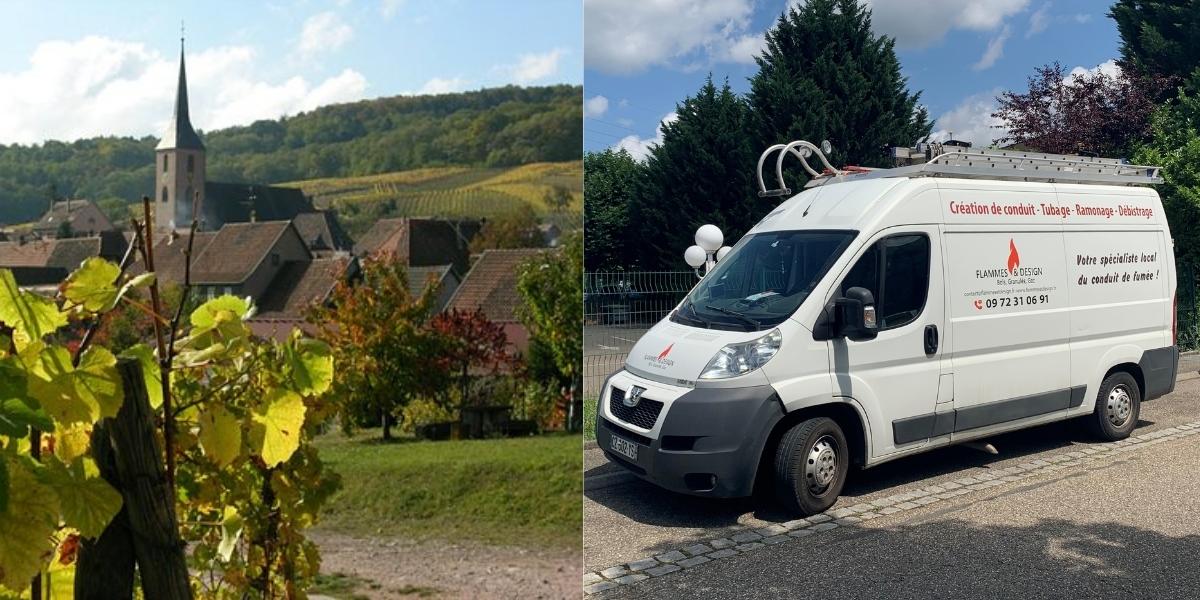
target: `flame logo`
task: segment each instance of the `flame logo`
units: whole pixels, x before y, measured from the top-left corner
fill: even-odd
[[[1007,266],[1010,273],[1015,273],[1016,268],[1018,268],[1020,264],[1019,254],[1014,242],[1010,237],[1010,253],[1007,262]]]
[[[666,358],[672,349],[674,344],[672,343],[657,356],[658,360],[662,360]]]

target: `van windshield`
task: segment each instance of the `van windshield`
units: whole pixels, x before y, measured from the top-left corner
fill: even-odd
[[[824,231],[803,230],[758,233],[744,237],[716,267],[698,283],[678,310],[672,316],[673,321],[706,328],[760,330],[775,326],[792,315],[854,238],[855,231]]]

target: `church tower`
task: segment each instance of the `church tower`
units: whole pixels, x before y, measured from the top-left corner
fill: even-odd
[[[181,49],[177,91],[173,119],[156,148],[155,229],[160,233],[190,227],[194,209],[203,213],[199,208],[203,206],[206,171],[205,147],[190,122],[183,48],[183,39],[181,36]]]

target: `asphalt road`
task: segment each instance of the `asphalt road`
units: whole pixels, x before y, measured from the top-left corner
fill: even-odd
[[[800,539],[789,538],[784,542],[603,592],[601,597],[815,597],[826,598],[1029,597],[1200,598],[1200,465],[1199,435],[1133,449],[1106,460],[1069,468]],[[765,499],[707,500],[670,493],[620,473],[592,446],[585,453],[585,568],[593,571],[791,519]],[[1098,445],[1070,421],[992,438],[998,456],[959,445],[854,473],[834,510]],[[1200,420],[1200,378],[1180,381],[1174,394],[1144,404],[1137,435]]]

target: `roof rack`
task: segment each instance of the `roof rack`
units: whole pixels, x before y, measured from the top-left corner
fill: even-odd
[[[811,179],[804,187],[815,187],[849,180],[908,177],[945,177],[998,180],[1033,181],[1117,185],[1149,185],[1161,183],[1160,167],[1130,164],[1123,159],[1080,156],[994,149],[972,149],[968,146],[933,143],[922,143],[913,148],[897,147],[891,151],[897,166],[893,168],[840,170],[833,168],[820,150],[807,141],[771,146],[760,156],[758,174],[760,197],[792,195],[782,179],[782,164],[784,156],[789,152],[800,158]],[[779,189],[766,190],[762,176],[762,166],[767,156],[777,150],[782,150],[775,164]],[[795,147],[817,153],[826,169],[818,174]]]

